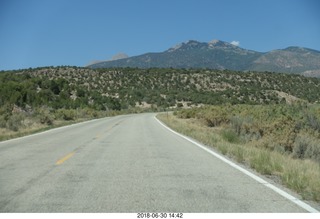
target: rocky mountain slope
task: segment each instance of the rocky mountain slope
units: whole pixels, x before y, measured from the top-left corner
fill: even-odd
[[[245,49],[220,40],[214,40],[207,43],[191,40],[177,45],[163,52],[155,53],[148,53],[133,57],[101,62],[88,66],[94,68],[123,67],[128,67],[149,68],[153,67],[162,68],[204,68],[217,69],[221,70],[226,69],[240,71],[248,71],[248,70],[277,72],[303,74],[307,76],[320,76],[320,51],[298,47],[289,47],[285,49],[274,50],[269,52],[264,53]]]

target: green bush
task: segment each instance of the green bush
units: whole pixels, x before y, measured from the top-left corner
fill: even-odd
[[[177,111],[174,112],[174,115],[178,116],[180,118],[187,119],[191,118],[195,118],[196,115],[195,114],[196,111],[193,109],[187,109],[189,110],[184,109],[183,110]]]
[[[240,141],[239,136],[234,131],[229,129],[226,129],[221,132],[223,139],[231,143],[239,143]]]
[[[222,124],[227,124],[229,121],[229,116],[225,107],[221,106],[211,106],[213,107],[204,108],[202,112],[197,114],[197,117],[199,117],[203,118],[205,122],[208,127],[214,127],[219,126]]]
[[[68,121],[77,119],[76,118],[76,114],[77,115],[75,110],[69,109],[61,109],[57,110],[56,114],[58,118]]]

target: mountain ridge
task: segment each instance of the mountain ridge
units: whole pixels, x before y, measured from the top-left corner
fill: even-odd
[[[315,72],[316,76],[320,77],[319,71],[320,69],[320,51],[304,47],[292,46],[282,49],[278,49],[267,52],[261,52],[245,49],[227,42],[219,40],[213,40],[209,42],[201,42],[194,40],[188,40],[188,41],[180,43],[162,52],[151,52],[131,57],[114,60],[104,61],[87,66],[93,68],[126,67],[148,68],[152,67],[163,68],[204,68],[217,69],[221,70],[225,69],[241,71],[265,71],[303,74],[307,73],[310,75]]]

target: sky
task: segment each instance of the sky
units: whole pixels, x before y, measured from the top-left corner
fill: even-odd
[[[216,39],[232,43],[246,49],[264,52],[294,46],[305,47],[320,50],[320,0],[315,0],[0,0],[0,70],[8,70],[49,66],[69,65],[74,66],[84,66],[95,60],[110,60],[115,54],[122,53],[132,56],[143,54],[149,52],[161,52],[182,42],[193,40],[207,42]]]

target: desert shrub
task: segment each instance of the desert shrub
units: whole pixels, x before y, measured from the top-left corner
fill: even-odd
[[[177,103],[177,107],[180,108],[184,107],[183,106],[183,104],[181,103]]]
[[[245,119],[243,117],[235,116],[231,118],[230,123],[231,121],[231,126],[235,131],[239,136],[243,128],[243,126]]]
[[[5,104],[4,106],[0,106],[0,128],[7,128],[7,122],[9,118],[12,114],[12,106],[9,104]]]
[[[217,106],[212,106],[214,107],[204,108],[202,112],[197,114],[198,119],[199,117],[203,119],[208,127],[214,127],[219,126],[222,124],[226,124],[228,123],[230,119],[225,107]]]
[[[74,120],[76,119],[76,115],[77,115],[75,110],[69,109],[60,109],[56,111],[56,116],[61,119],[69,121],[70,120]]]
[[[185,110],[175,111],[174,114],[176,115],[180,118],[186,119],[191,118],[195,118],[195,114],[196,116],[195,112],[197,112],[193,109],[187,109],[189,110],[183,109]]]
[[[305,137],[306,136],[298,136],[294,144],[293,152],[293,156],[296,158],[304,158],[305,154],[306,151],[310,143],[310,139]]]
[[[295,141],[293,151],[293,155],[295,158],[306,159],[312,159],[319,162],[320,164],[320,141],[317,139],[311,136],[309,136],[305,134],[305,135],[298,135]]]
[[[53,115],[52,109],[44,106],[42,107],[37,109],[37,112],[38,118],[41,124],[52,125],[53,125],[55,118],[54,113]]]
[[[24,120],[24,116],[22,114],[18,113],[19,114],[13,114],[8,118],[7,123],[7,128],[11,130],[16,132],[19,131],[20,128],[22,128],[22,121]]]
[[[54,121],[54,116],[50,114],[44,114],[40,115],[40,123],[42,124],[53,125]]]
[[[320,121],[316,116],[316,115],[310,112],[307,112],[305,116],[307,125],[311,128],[317,131],[320,131]]]
[[[305,156],[305,157],[310,158],[320,163],[320,142],[318,141],[319,142],[314,142],[311,144],[309,146],[306,151]]]
[[[263,129],[261,126],[261,124],[259,125],[256,124],[251,116],[233,116],[230,121],[230,125],[232,129],[236,132],[238,136],[242,136],[240,137],[247,142],[253,140],[259,140],[263,135]]]
[[[7,122],[6,115],[0,115],[0,128],[6,128]]]

